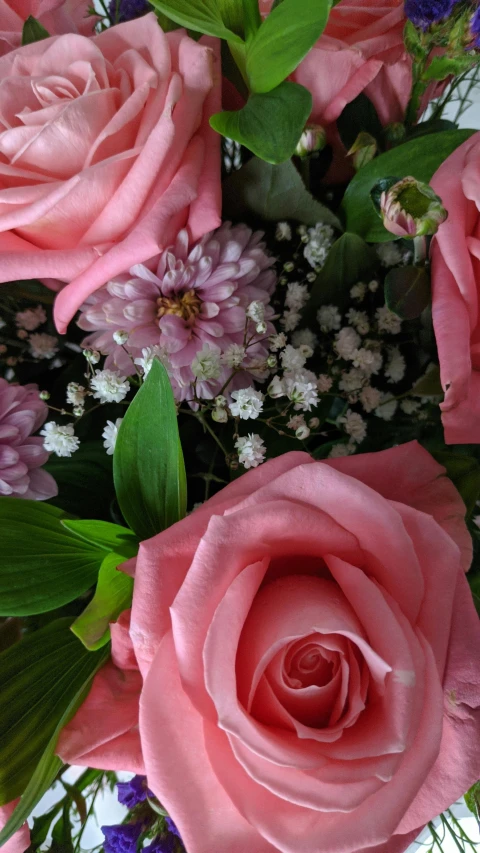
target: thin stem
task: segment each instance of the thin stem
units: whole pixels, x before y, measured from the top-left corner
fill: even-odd
[[[74,853],[79,853],[81,840],[87,824],[89,819],[93,812],[97,796],[103,783],[104,774],[102,774],[99,779],[93,795],[92,800],[87,813],[86,819],[83,824],[77,837],[75,846]]]

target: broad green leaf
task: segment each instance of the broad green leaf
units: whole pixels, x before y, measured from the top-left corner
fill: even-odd
[[[116,620],[120,614],[132,604],[133,579],[117,568],[126,559],[121,554],[110,553],[105,558],[101,566],[98,578],[96,591],[93,598],[81,615],[76,619],[71,628],[73,632],[89,650],[99,649],[109,641],[110,635],[109,623]]]
[[[348,152],[352,148],[360,133],[368,133],[378,142],[382,140],[383,136],[383,128],[374,105],[366,95],[362,93],[345,106],[337,121],[337,127],[343,144]]]
[[[245,215],[252,214],[268,221],[278,221],[284,219],[292,219],[312,226],[321,221],[341,230],[341,224],[332,211],[313,198],[306,188],[301,177],[291,160],[279,165],[272,165],[254,156],[247,164],[227,178],[223,183],[223,212],[226,217],[241,217]]]
[[[316,42],[326,26],[331,6],[331,0],[284,0],[281,4],[271,11],[255,34],[247,43],[246,68],[251,91],[258,93],[270,92],[292,73]]]
[[[452,130],[414,138],[378,156],[358,172],[347,188],[342,204],[342,208],[346,218],[346,230],[354,232],[371,242],[382,242],[391,240],[393,235],[384,228],[371,202],[370,192],[377,181],[390,175],[395,175],[401,178],[412,175],[418,180],[428,183],[435,172],[447,157],[476,131],[470,130]]]
[[[217,0],[150,0],[152,6],[180,25],[193,30],[233,42],[242,42],[242,38],[226,25],[221,9],[221,3]]]
[[[410,393],[415,396],[426,397],[434,397],[443,395],[443,390],[440,379],[440,368],[436,365],[431,369],[415,383]]]
[[[30,15],[26,20],[23,26],[22,33],[22,46],[24,46],[50,37],[50,34],[36,18]]]
[[[252,94],[242,110],[217,113],[210,118],[210,125],[219,133],[242,144],[263,160],[273,164],[282,163],[290,158],[294,152],[312,108],[312,95],[303,87],[291,82],[283,82],[270,92],[263,94]]]
[[[120,427],[114,454],[114,479],[118,502],[125,519],[140,540],[148,539],[184,517],[186,510],[186,476],[178,429],[176,408],[170,381],[162,363],[155,358],[153,364],[145,381],[130,405]]]
[[[138,540],[134,533],[127,528],[109,522],[93,520],[73,519],[62,519],[62,526],[81,539],[109,552],[115,551],[126,558],[135,556],[138,551]]]
[[[60,619],[25,637],[0,655],[0,682],[2,686],[0,694],[0,804],[8,803],[23,793],[28,785],[33,773],[65,714],[88,683],[104,658],[104,653],[89,653],[69,629],[70,619]]]
[[[262,23],[262,20],[259,9],[259,4],[258,0],[242,0],[241,4],[236,0],[229,0],[230,3],[235,3],[239,8],[243,7],[243,27],[244,35],[247,41],[253,38]]]
[[[61,606],[73,600],[86,591],[95,583],[105,553],[101,548],[79,538],[61,525],[66,516],[62,510],[44,503],[5,497],[0,499],[0,616],[23,616],[43,613]]]
[[[417,318],[430,303],[430,276],[424,267],[407,266],[393,269],[389,271],[385,279],[385,300],[389,309],[403,319],[410,320]]]
[[[72,458],[63,458],[51,456],[45,467],[52,475],[58,484],[59,492],[58,496],[49,502],[69,513],[84,518],[102,518],[111,519],[110,506],[115,497],[112,470],[112,456],[107,455],[101,441],[82,441],[81,445]]]
[[[467,515],[470,515],[474,510],[476,502],[480,496],[480,463],[476,458],[462,453],[445,450],[436,451],[431,449],[432,456],[442,465],[446,468],[447,475],[454,484],[461,496],[467,508]]]
[[[332,304],[343,307],[347,304],[351,287],[357,282],[371,279],[378,263],[376,252],[357,235],[347,232],[334,243],[329,252],[324,266],[318,275],[313,285],[305,311],[307,317],[320,306],[326,304]]]

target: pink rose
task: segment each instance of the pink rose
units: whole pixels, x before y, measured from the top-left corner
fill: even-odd
[[[35,17],[47,30],[50,34],[55,35],[71,32],[79,33],[87,36],[92,34],[97,17],[88,15],[88,9],[91,4],[90,0],[0,0],[0,56],[20,46],[23,26],[29,16]]]
[[[455,151],[440,167],[431,180],[431,186],[440,197],[449,214],[447,219],[440,227],[432,245],[432,300],[433,320],[440,362],[441,380],[446,395],[441,407],[446,443],[480,443],[480,157],[480,133],[476,133]]]
[[[314,102],[312,120],[326,127],[337,119],[346,105],[364,92],[374,104],[383,125],[403,120],[411,89],[411,60],[406,53],[403,41],[403,30],[405,22],[404,4],[399,0],[341,0],[331,11],[326,28],[319,40],[297,69],[292,79],[308,88],[312,94]],[[268,12],[272,0],[260,0],[261,12]]]
[[[30,833],[27,824],[24,824],[20,830],[16,833],[12,837],[2,848],[2,853],[24,853],[30,845]],[[0,829],[4,827],[19,800],[0,807]]]
[[[464,504],[443,470],[416,442],[381,452],[317,463],[304,453],[288,453],[246,474],[179,523],[141,545],[137,560],[131,563],[135,584],[130,627],[126,613],[114,628],[115,665],[99,675],[86,704],[63,734],[59,752],[65,760],[87,761],[145,769],[149,785],[174,818],[189,853],[275,853],[401,853],[424,824],[461,795],[480,776],[480,628],[464,572],[470,561],[471,543],[463,520]],[[133,697],[124,678],[134,676],[133,650],[143,679],[138,728]]]
[[[0,141],[0,282],[34,277],[71,283],[57,296],[55,313],[58,329],[62,332],[77,309],[93,291],[135,264],[145,262],[171,243],[181,227],[187,225],[194,241],[220,224],[220,137],[209,128],[209,115],[220,107],[220,76],[215,69],[215,41],[208,38],[197,44],[181,30],[164,35],[153,12],[134,21],[115,26],[90,39],[71,34],[43,40],[13,51],[0,59],[2,131]]]

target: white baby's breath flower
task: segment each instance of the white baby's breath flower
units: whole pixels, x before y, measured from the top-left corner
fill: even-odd
[[[246,314],[251,319],[256,323],[261,323],[264,321],[265,313],[265,306],[262,301],[257,300],[253,300],[248,306]]]
[[[258,434],[249,434],[245,437],[239,437],[235,443],[235,447],[239,454],[239,461],[246,469],[255,468],[265,460],[266,450],[264,442]]]
[[[286,332],[290,332],[295,330],[299,324],[302,318],[300,313],[290,311],[286,311],[282,317],[281,322]]]
[[[74,382],[70,382],[72,383],[68,383],[66,391],[66,400],[70,405],[78,407],[83,407],[85,403],[85,397],[87,393],[87,389],[83,386]]]
[[[333,446],[329,454],[329,458],[339,458],[344,457],[350,455],[355,452],[356,446],[352,441],[348,443],[338,443]]]
[[[40,433],[44,438],[43,446],[48,452],[53,452],[60,457],[69,457],[79,448],[80,440],[74,434],[74,428],[72,424],[63,425],[57,425],[55,421],[51,421],[46,423]]]
[[[398,347],[388,347],[388,359],[384,371],[389,383],[393,384],[401,381],[405,375],[406,365],[405,359]]]
[[[315,227],[308,229],[308,242],[305,246],[304,251],[304,256],[310,265],[316,270],[320,269],[324,264],[330,248],[333,242],[334,232],[331,226],[323,223],[317,223]]]
[[[317,388],[320,393],[325,393],[329,392],[333,384],[333,379],[325,374],[320,374],[317,379]]]
[[[312,355],[318,343],[318,338],[313,331],[308,328],[304,328],[294,332],[291,339],[293,346],[298,347],[304,346],[308,346],[312,351]]]
[[[252,387],[236,390],[231,393],[232,400],[230,407],[231,414],[235,417],[239,417],[244,420],[251,419],[256,419],[262,411],[263,407],[264,396],[261,392],[257,391]]]
[[[324,305],[317,311],[317,320],[322,332],[327,332],[340,329],[341,325],[341,315],[336,305]]]
[[[301,426],[305,425],[305,419],[303,414],[299,414],[291,417],[286,425],[289,429],[296,430]]]
[[[334,347],[338,355],[345,360],[352,360],[356,351],[359,347],[361,343],[361,339],[357,332],[351,327],[348,326],[343,328],[336,334],[335,339]]]
[[[382,394],[380,403],[374,411],[374,415],[386,421],[390,421],[393,417],[397,409],[398,404],[396,400],[389,395],[390,394]]]
[[[212,411],[211,416],[214,421],[218,423],[226,423],[228,420],[228,414],[227,410],[223,407],[216,406]]]
[[[46,322],[47,318],[46,312],[42,306],[38,305],[35,309],[26,309],[25,311],[19,312],[15,315],[15,324],[20,328],[30,332],[35,331],[38,327]]]
[[[276,352],[285,347],[287,343],[287,336],[283,332],[276,334],[272,335],[269,339],[269,347],[272,352]]]
[[[298,282],[290,282],[287,287],[287,291],[285,299],[285,305],[290,311],[297,312],[301,311],[308,300],[308,290],[307,285],[303,285]]]
[[[379,281],[377,280],[371,280],[368,285],[368,288],[370,292],[374,293],[378,290],[379,286]]]
[[[99,352],[95,350],[83,349],[83,354],[86,359],[89,363],[93,365],[97,364],[100,360],[101,356]]]
[[[418,411],[420,407],[421,403],[419,400],[407,399],[400,401],[400,408],[405,414],[410,415]]]
[[[104,440],[103,445],[106,450],[107,455],[113,455],[120,426],[124,418],[118,417],[115,422],[108,420],[102,434]]]
[[[376,309],[376,317],[379,331],[394,335],[399,334],[401,330],[401,326],[402,322],[400,318],[385,305]]]
[[[58,338],[45,333],[37,333],[30,335],[29,342],[30,351],[33,357],[39,359],[51,359],[58,351]]]
[[[113,339],[117,345],[125,345],[128,341],[129,337],[129,333],[125,330],[116,330],[113,334]]]
[[[346,316],[348,323],[354,327],[360,335],[366,335],[370,330],[370,325],[367,313],[364,311],[360,311],[353,308],[350,308]]]
[[[283,369],[289,371],[299,370],[299,369],[303,368],[306,362],[306,358],[300,350],[288,344],[280,356]]]
[[[357,443],[361,443],[366,436],[367,430],[365,421],[360,414],[349,409],[348,409],[343,417],[338,418],[337,423],[342,424],[345,432]]]
[[[275,234],[276,241],[290,241],[292,237],[291,227],[288,222],[282,221],[277,223]]]
[[[365,374],[369,375],[379,372],[377,353],[374,352],[366,348],[355,349],[352,358],[354,367],[364,371]]]
[[[367,413],[371,412],[379,405],[381,398],[381,392],[377,389],[370,386],[365,386],[362,390],[359,396],[359,400],[362,406]]]
[[[130,388],[128,380],[117,371],[113,371],[109,369],[95,370],[95,376],[91,378],[90,385],[93,391],[93,396],[102,403],[121,402],[127,394]]]
[[[169,373],[170,365],[168,354],[165,348],[159,345],[155,345],[143,348],[142,349],[142,356],[134,359],[134,363],[142,369],[144,380],[147,377],[153,364],[154,359],[157,357]]]
[[[359,302],[364,300],[366,294],[367,288],[366,284],[362,282],[358,282],[357,284],[353,285],[350,291],[350,297],[354,300]]]
[[[217,380],[220,376],[221,371],[220,358],[220,354],[218,350],[211,348],[206,342],[200,351],[196,355],[191,364],[191,369],[195,377],[200,381]]]
[[[228,366],[230,368],[239,368],[242,364],[245,357],[246,351],[245,347],[235,343],[230,345],[221,357],[221,362]]]
[[[343,372],[339,384],[339,390],[349,393],[360,390],[365,383],[366,379],[365,373],[361,369],[355,368],[348,371]]]
[[[394,241],[377,244],[376,250],[381,262],[384,267],[391,267],[396,266],[402,263],[402,253],[398,244]]]
[[[294,403],[294,409],[297,411],[309,411],[318,404],[319,399],[317,387],[317,378],[313,372],[304,369],[291,372],[285,372],[283,379],[283,383],[286,395],[290,401]]]
[[[310,435],[310,431],[309,427],[305,424],[304,424],[300,426],[299,426],[295,432],[296,438],[302,441],[306,440],[309,436]]]
[[[285,395],[285,389],[283,381],[278,375],[274,376],[269,385],[267,390],[267,394],[273,399],[277,399]]]

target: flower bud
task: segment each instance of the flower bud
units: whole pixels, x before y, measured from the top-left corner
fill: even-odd
[[[309,427],[305,424],[300,426],[296,429],[296,430],[295,434],[298,440],[305,440],[310,435],[310,431]]]
[[[129,333],[125,330],[118,330],[113,333],[113,339],[116,344],[120,345],[124,345],[128,341],[129,337]]]
[[[281,380],[279,376],[275,376],[269,386],[268,385],[267,393],[272,399],[276,399],[281,397],[285,395],[285,391]]]
[[[267,361],[267,367],[271,369],[275,368],[277,365],[277,360],[276,355],[272,354],[268,356]]]
[[[227,405],[227,401],[226,397],[222,395],[218,395],[215,399],[215,406],[218,408],[224,407]]]
[[[312,429],[316,429],[320,426],[320,422],[319,418],[315,417],[314,417],[309,420],[308,424],[311,430]]]
[[[42,390],[39,394],[40,399],[44,401],[46,401],[50,399],[50,394],[48,391],[44,390]]]
[[[267,324],[263,321],[256,325],[256,330],[257,334],[263,335],[266,334],[267,330]]]
[[[391,233],[398,237],[409,238],[435,234],[439,226],[447,217],[447,212],[443,206],[441,200],[428,185],[421,182],[412,177],[406,177],[382,191],[379,199],[380,213],[385,228]],[[375,187],[371,194],[375,199]]]
[[[373,159],[377,153],[378,147],[376,139],[369,133],[362,131],[358,135],[353,145],[347,153],[352,156],[353,164],[356,171],[357,171]]]
[[[213,409],[211,417],[215,422],[220,423],[226,423],[228,420],[228,414],[226,409],[222,407],[220,407]]]
[[[83,354],[87,361],[92,364],[97,364],[100,360],[100,354],[98,351],[85,349],[83,350]]]
[[[326,134],[324,129],[319,125],[312,124],[306,126],[301,136],[296,148],[295,153],[297,156],[302,158],[311,154],[324,148],[326,144]]]

